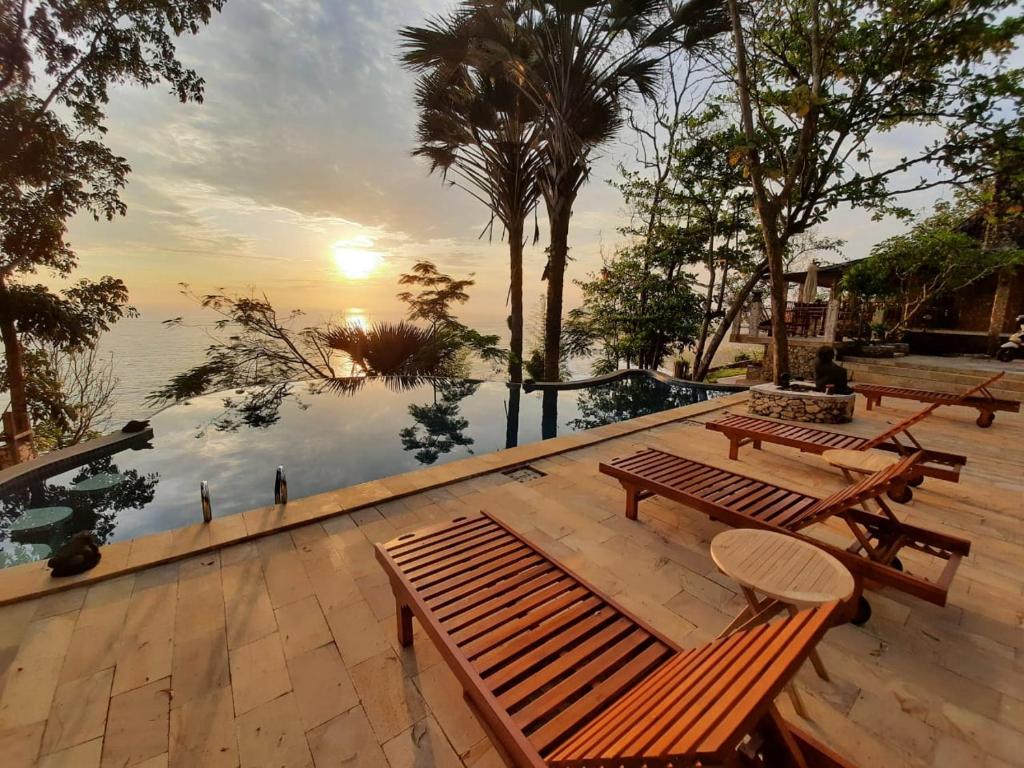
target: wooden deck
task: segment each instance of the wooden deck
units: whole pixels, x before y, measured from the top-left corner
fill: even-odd
[[[0,765],[17,766],[282,766],[499,767],[498,756],[464,702],[458,685],[425,637],[406,651],[398,647],[391,592],[371,545],[410,529],[483,508],[500,518],[685,647],[714,637],[745,604],[730,580],[718,573],[708,553],[709,541],[722,527],[660,499],[643,502],[639,524],[624,519],[624,496],[613,479],[598,474],[597,462],[650,445],[820,494],[839,489],[843,479],[820,459],[770,444],[729,463],[726,440],[693,422],[661,426],[530,463],[547,475],[520,484],[497,472],[100,583],[0,607]],[[960,485],[927,480],[904,511],[906,519],[972,539],[973,548],[952,585],[948,607],[940,608],[897,593],[870,593],[874,616],[866,626],[833,629],[818,648],[834,682],[822,682],[808,665],[796,679],[812,719],[801,725],[863,767],[999,768],[1024,765],[1024,414],[999,414],[992,429],[980,430],[967,409],[943,409],[914,432],[930,448],[968,454]],[[911,412],[916,404],[892,402],[868,414],[861,403],[850,433],[870,435]],[[801,722],[785,696],[778,703],[794,722]]]

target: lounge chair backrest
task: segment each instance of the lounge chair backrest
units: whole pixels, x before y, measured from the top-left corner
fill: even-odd
[[[939,403],[934,403],[930,405],[894,425],[889,429],[872,438],[863,446],[862,450],[867,450],[883,443],[887,442],[900,433],[921,422],[929,416],[942,405]]]
[[[912,466],[920,461],[925,454],[921,451],[916,451],[885,469],[870,475],[817,502],[801,514],[798,527],[802,528],[842,512],[867,500],[880,497],[889,489],[898,478],[906,475]]]
[[[1005,375],[1005,371],[1001,371],[991,377],[987,380],[959,394],[956,398],[956,402],[961,402],[969,398],[992,384],[1000,379]]]
[[[823,634],[837,603],[799,614],[794,620],[770,624],[723,638],[703,648],[680,652],[552,752],[547,762],[550,766],[578,765],[580,760],[596,766],[628,765],[677,764],[678,756],[720,756],[735,748],[737,713],[749,708],[748,700],[769,701],[777,695],[782,683],[794,673],[805,650]]]

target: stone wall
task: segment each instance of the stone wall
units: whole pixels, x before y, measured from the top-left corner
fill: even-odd
[[[817,351],[822,346],[827,346],[823,343],[796,343],[790,340],[789,346],[790,371],[792,378],[814,380],[814,369]],[[773,371],[774,361],[773,346],[769,343],[766,348],[765,359],[765,371]]]
[[[855,395],[830,395],[814,392],[802,392],[791,390],[781,390],[771,383],[752,387],[748,408],[750,414],[799,422],[833,424],[851,422],[854,413]]]

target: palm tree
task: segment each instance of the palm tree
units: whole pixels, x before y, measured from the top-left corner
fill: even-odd
[[[537,108],[509,81],[506,70],[487,56],[474,56],[474,40],[495,39],[506,49],[522,48],[516,24],[501,26],[484,5],[468,4],[448,17],[438,17],[423,27],[407,27],[402,30],[405,66],[421,73],[416,86],[416,103],[419,111],[418,146],[413,154],[430,160],[430,172],[439,171],[447,182],[462,188],[489,208],[492,226],[496,217],[503,226],[508,239],[510,266],[510,348],[509,375],[512,382],[522,382],[523,340],[523,257],[525,220],[539,202],[538,174],[540,138]]]
[[[538,181],[548,215],[550,232],[546,278],[548,283],[545,322],[544,379],[559,379],[564,276],[568,259],[570,221],[575,200],[590,171],[596,151],[612,139],[622,124],[627,101],[634,96],[653,98],[656,94],[660,68],[668,45],[673,44],[679,24],[671,15],[666,0],[577,0],[524,0],[513,15],[509,3],[484,3],[495,13],[506,13],[506,24],[513,19],[528,43],[517,50],[503,48],[497,40],[481,46],[490,61],[501,65],[541,115],[543,137],[541,166]]]

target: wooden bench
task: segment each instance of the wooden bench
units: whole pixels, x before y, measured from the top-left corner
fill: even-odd
[[[948,406],[962,406],[976,408],[979,412],[976,422],[981,428],[988,428],[994,421],[996,411],[1020,412],[1020,401],[995,398],[987,388],[1003,377],[1006,372],[999,372],[984,382],[959,394],[873,384],[852,384],[852,389],[866,398],[868,411],[875,405],[880,405],[884,397],[914,400],[920,402]]]
[[[920,452],[904,458],[887,469],[868,476],[824,499],[734,472],[652,449],[600,464],[600,471],[619,480],[626,493],[626,517],[637,520],[639,501],[655,495],[681,503],[734,528],[755,528],[779,531],[815,544],[838,558],[855,577],[859,607],[856,623],[866,621],[871,611],[861,594],[865,581],[895,588],[938,605],[945,605],[950,584],[962,558],[969,553],[971,542],[902,522],[883,499],[886,492],[910,473],[923,456]],[[905,572],[897,554],[907,547],[944,562],[942,571],[935,581]],[[804,534],[803,530],[834,517],[843,522],[855,538],[845,549]],[[878,507],[878,512],[870,512],[866,505],[869,501]]]
[[[838,602],[801,612],[776,622],[743,630],[700,648],[684,650],[492,517],[480,514],[410,533],[376,546],[376,556],[389,577],[396,601],[399,643],[412,645],[414,616],[462,684],[466,696],[508,765],[524,768],[642,766],[661,768],[692,766],[778,766],[784,768],[853,768],[851,764],[781,717],[773,702],[837,616]]]
[[[959,483],[960,471],[967,461],[966,456],[931,450],[923,447],[910,431],[911,427],[921,422],[938,408],[938,404],[932,404],[873,437],[860,437],[818,428],[738,414],[729,414],[717,420],[706,423],[706,429],[721,433],[729,439],[729,458],[735,460],[739,458],[739,449],[748,444],[759,450],[763,441],[796,448],[803,452],[818,454],[831,450],[847,450],[866,451],[874,449],[893,452],[905,457],[919,451],[923,454],[922,459],[913,466],[913,475],[905,479],[908,485],[919,485],[924,476]],[[899,488],[890,496],[900,502],[910,501],[910,494]]]

